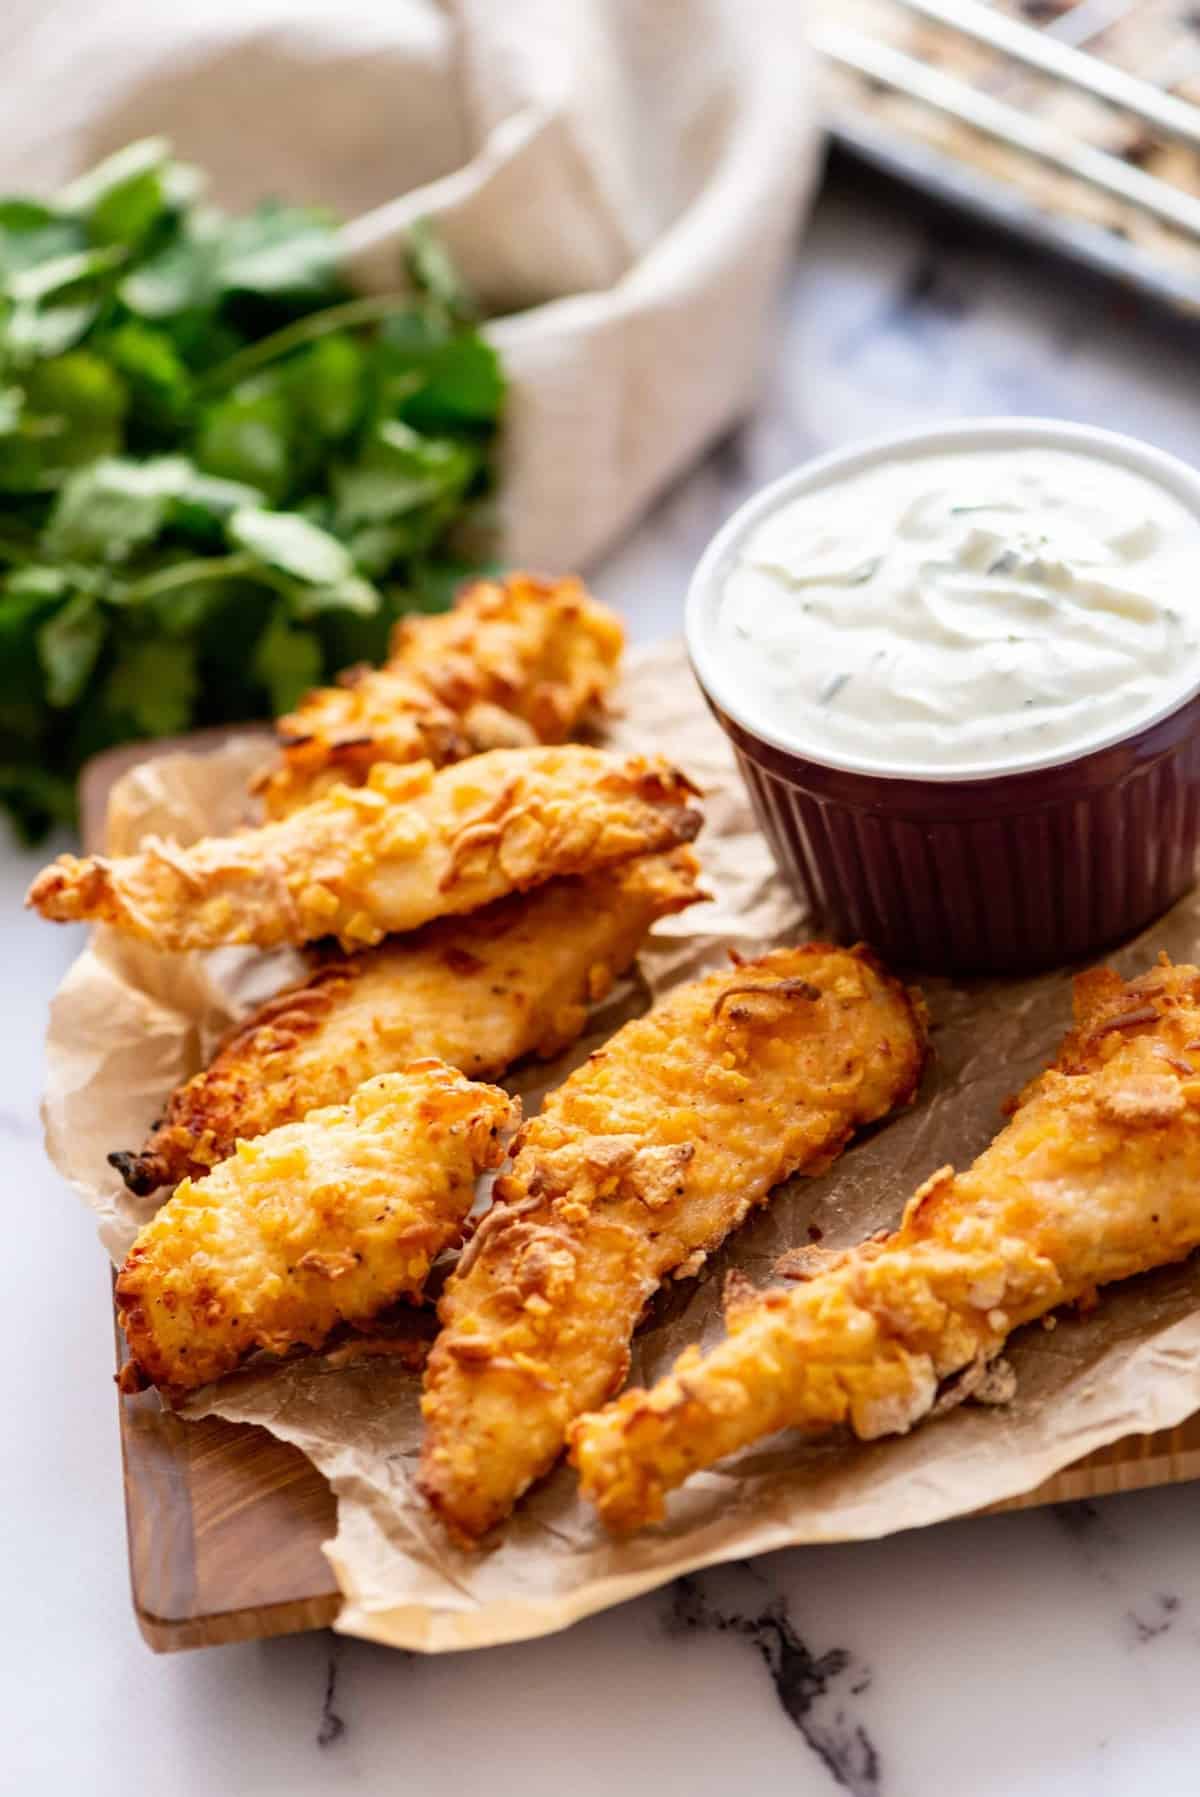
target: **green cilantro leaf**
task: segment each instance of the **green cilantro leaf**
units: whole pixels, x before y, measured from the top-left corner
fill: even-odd
[[[288,366],[289,387],[297,417],[327,440],[338,441],[350,434],[363,409],[367,364],[366,352],[349,334],[337,333],[322,339],[294,359]]]
[[[38,416],[42,467],[47,472],[73,467],[115,450],[119,446],[127,399],[126,387],[113,368],[97,354],[85,348],[36,364],[25,380],[27,411]]]
[[[107,679],[106,700],[113,713],[129,715],[140,733],[150,736],[171,735],[184,730],[190,723],[197,691],[196,652],[192,643],[175,640],[147,640],[130,643],[122,652]]]
[[[0,196],[0,804],[25,834],[72,817],[74,777],[86,757],[116,742],[289,708],[306,686],[328,679],[349,661],[382,656],[397,615],[447,603],[452,583],[491,552],[484,520],[505,383],[495,355],[474,325],[474,306],[443,247],[425,225],[414,229],[395,294],[352,295],[339,272],[336,223],[318,208],[270,203],[236,218],[201,200],[202,179],[157,138],[127,146],[50,200]]]
[[[419,292],[439,307],[446,319],[461,324],[473,324],[478,316],[473,297],[462,282],[444,245],[424,219],[419,219],[411,226],[405,248],[405,263],[410,279]]]
[[[336,521],[340,529],[390,520],[435,501],[456,499],[465,491],[478,467],[478,457],[468,444],[424,437],[404,423],[389,420],[378,427],[355,464],[334,467],[331,475]]]
[[[397,376],[408,384],[408,392],[400,394],[400,414],[417,429],[439,430],[464,424],[487,425],[496,422],[504,399],[504,382],[497,355],[490,345],[475,333],[448,335],[435,322],[419,314],[401,314],[383,324],[376,354],[376,379],[382,382],[394,381]]]
[[[37,636],[38,653],[46,678],[46,694],[49,705],[58,708],[70,707],[80,697],[97,662],[107,634],[107,621],[97,601],[89,594],[79,593],[39,629]]]
[[[103,338],[100,346],[125,383],[130,397],[128,425],[134,448],[173,443],[188,425],[192,403],[193,377],[170,336],[135,319],[128,320]]]
[[[234,513],[228,523],[228,535],[231,542],[249,551],[263,562],[298,580],[317,586],[332,586],[353,576],[353,562],[349,552],[335,537],[295,513],[243,508]]]
[[[85,233],[79,222],[65,217],[55,209],[34,201],[12,198],[0,200],[0,278],[7,282],[16,272],[84,250],[87,246]]]
[[[337,273],[337,238],[327,218],[313,209],[289,207],[268,203],[242,218],[229,221],[220,266],[220,280],[225,291],[328,300],[342,290]]]
[[[129,312],[146,321],[156,323],[178,319],[181,315],[204,313],[215,304],[219,291],[219,271],[222,243],[219,216],[208,210],[187,217],[178,231],[163,246],[123,276],[117,290],[118,297]]]
[[[227,479],[253,485],[272,499],[280,498],[287,489],[290,470],[290,414],[284,398],[273,388],[247,386],[213,405],[204,417],[195,444],[196,460],[204,470]]]
[[[321,641],[312,631],[293,628],[289,625],[286,606],[277,606],[255,649],[254,671],[269,693],[272,709],[277,715],[289,711],[306,690],[315,684],[319,678],[323,662]]]
[[[181,458],[165,457],[143,463],[117,458],[100,458],[69,477],[57,497],[45,531],[45,546],[51,553],[69,558],[89,558],[108,563],[125,562],[136,548],[155,539],[162,525],[172,498],[180,485],[188,465]]]

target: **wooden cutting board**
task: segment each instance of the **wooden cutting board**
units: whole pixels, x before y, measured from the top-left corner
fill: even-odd
[[[326,1480],[300,1452],[257,1426],[236,1425],[214,1418],[186,1422],[164,1408],[153,1391],[118,1402],[133,1601],[142,1633],[153,1650],[162,1652],[297,1632],[329,1625],[340,1607],[337,1586],[320,1546],[336,1531],[335,1501]],[[1200,1478],[1200,1412],[1172,1430],[1124,1438],[1071,1465],[1034,1490],[993,1508],[1015,1510]],[[81,781],[82,832],[88,850],[102,848],[107,795],[115,781],[135,763],[173,751],[215,748],[232,733],[223,729],[110,751],[89,763]],[[118,1330],[117,1363],[124,1357]]]
[[[118,1402],[132,1593],[140,1629],[152,1649],[162,1652],[300,1631],[329,1625],[340,1606],[337,1586],[320,1544],[336,1531],[336,1503],[325,1479],[301,1452],[254,1425],[234,1425],[217,1418],[186,1422],[165,1408],[152,1390]],[[81,833],[88,852],[102,851],[108,794],[115,781],[137,763],[171,752],[219,747],[233,733],[219,729],[109,751],[88,763],[80,782]],[[117,1364],[125,1358],[123,1339],[114,1317]]]

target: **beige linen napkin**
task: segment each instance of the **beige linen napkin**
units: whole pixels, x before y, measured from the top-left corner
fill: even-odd
[[[102,0],[87,9],[58,0],[9,0],[0,17],[6,104],[0,113],[0,189],[46,191],[128,140],[160,132],[211,175],[214,198],[237,207],[271,194],[328,202],[344,214],[347,266],[362,286],[384,290],[397,281],[398,241],[414,217],[433,218],[496,321],[490,329],[511,374],[503,506],[508,559],[551,568],[584,564],[616,536],[672,477],[750,402],[775,288],[816,169],[817,130],[800,0],[401,0],[330,7],[325,0],[214,0],[184,9],[153,0]]]

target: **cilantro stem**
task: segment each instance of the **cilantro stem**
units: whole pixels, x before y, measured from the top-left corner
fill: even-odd
[[[200,392],[208,392],[230,386],[264,365],[331,332],[380,322],[399,311],[411,308],[414,303],[413,295],[408,293],[356,298],[308,315],[245,347],[204,374],[199,383]]]
[[[240,578],[250,575],[262,578],[266,573],[261,563],[247,552],[225,556],[193,558],[171,565],[137,581],[124,590],[123,603],[142,602],[199,580],[216,581]]]

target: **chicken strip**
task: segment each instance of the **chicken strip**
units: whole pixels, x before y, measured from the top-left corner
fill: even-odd
[[[379,760],[400,765],[427,760],[438,768],[475,753],[461,718],[416,678],[398,669],[362,665],[343,671],[336,686],[316,689],[305,696],[296,712],[275,720],[280,756],[253,779],[249,790],[262,799],[267,819],[280,819],[324,796],[337,784],[364,785],[371,767]],[[533,739],[522,728],[514,745],[496,743],[485,746],[519,746]]]
[[[511,1172],[497,1181],[493,1203],[446,1286],[438,1312],[443,1326],[427,1365],[420,1489],[457,1538],[472,1541],[507,1514],[524,1490],[556,1462],[571,1419],[616,1390],[627,1373],[631,1337],[646,1303],[669,1271],[692,1271],[786,1175],[828,1167],[856,1129],[912,1098],[921,1071],[925,1043],[919,1004],[865,953],[814,945],[783,950],[673,990],[646,1015],[626,1025],[557,1091],[518,1136]]]
[[[519,1104],[498,1088],[474,1083],[437,1060],[427,1059],[366,1082],[346,1105],[323,1109],[252,1142],[239,1142],[234,1155],[197,1183],[187,1178],[138,1236],[115,1283],[120,1319],[132,1355],[120,1378],[126,1392],[152,1382],[172,1398],[230,1372],[255,1349],[281,1354],[296,1346],[319,1348],[339,1322],[365,1323],[398,1298],[418,1296],[435,1255],[458,1238],[473,1201],[477,1174],[503,1159],[505,1134],[519,1119]]]
[[[459,915],[557,876],[582,874],[689,841],[702,822],[686,779],[661,758],[622,758],[593,748],[566,747],[491,751],[436,772],[428,761],[400,767],[377,763],[361,790],[343,786],[282,820],[224,838],[206,838],[186,848],[148,837],[140,853],[119,859],[61,857],[34,880],[26,903],[55,921],[97,920],[161,949],[178,951],[232,944],[299,944],[333,934],[347,949],[377,944],[387,933],[407,931],[440,916]]]
[[[1110,969],[1086,974],[1075,983],[1076,1026],[1055,1063],[1026,1090],[1010,1123],[964,1175],[943,1167],[916,1192],[894,1234],[835,1256],[797,1288],[735,1297],[727,1317],[728,1339],[707,1356],[690,1347],[650,1392],[634,1390],[574,1426],[571,1447],[584,1490],[612,1529],[627,1530],[662,1517],[665,1495],[697,1469],[784,1427],[820,1432],[845,1423],[863,1440],[906,1431],[933,1408],[941,1380],[959,1376],[946,1401],[970,1392],[1013,1330],[1064,1303],[1091,1299],[1097,1286],[1185,1257],[1200,1243],[1200,969],[1164,963],[1127,985]]]
[[[348,670],[336,686],[309,692],[294,712],[276,722],[283,759],[256,782],[270,816],[283,816],[339,781],[361,785],[373,763],[428,759],[439,765],[489,748],[563,742],[597,707],[614,680],[623,645],[623,630],[615,615],[592,598],[583,583],[573,576],[550,582],[523,572],[467,586],[449,613],[408,617],[397,625],[386,665]]]
[[[226,1038],[209,1066],[175,1091],[142,1152],[109,1155],[131,1190],[142,1195],[186,1176],[199,1177],[232,1152],[236,1138],[252,1139],[321,1105],[343,1102],[371,1075],[395,1070],[421,1055],[433,1055],[475,1078],[493,1078],[527,1053],[549,1057],[571,1042],[585,1024],[588,1004],[603,997],[634,957],[653,921],[697,902],[699,863],[687,847],[580,878],[553,881],[530,895],[512,895],[467,918],[441,920],[408,937],[391,938],[375,950],[325,961],[308,979],[272,997]]]

